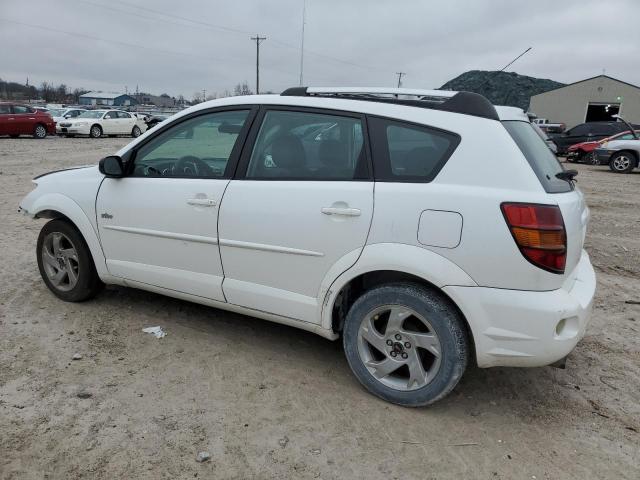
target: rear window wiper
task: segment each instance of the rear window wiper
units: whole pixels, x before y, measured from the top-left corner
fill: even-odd
[[[578,174],[579,172],[576,170],[571,169],[573,170],[564,170],[556,174],[555,177],[562,180],[569,182],[573,182],[576,181],[575,178]]]

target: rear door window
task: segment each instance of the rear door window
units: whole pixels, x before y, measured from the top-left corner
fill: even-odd
[[[24,106],[15,105],[14,104],[13,109],[14,114],[20,114],[35,113],[35,110],[30,107]]]
[[[370,117],[369,122],[374,160],[374,170],[376,181],[401,182],[431,182],[442,168],[459,143],[460,139],[458,135],[428,127],[377,117]]]
[[[9,114],[11,113],[11,109],[10,105],[4,105],[0,104],[0,114]]]
[[[556,174],[564,170],[555,156],[550,150],[545,143],[535,132],[530,123],[522,121],[503,121],[502,123],[521,151],[539,179],[543,187],[547,193],[561,193],[570,191],[574,188],[571,183],[557,178]]]

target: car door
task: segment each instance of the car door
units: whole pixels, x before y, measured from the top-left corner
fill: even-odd
[[[135,148],[126,162],[128,175],[121,179],[107,178],[102,182],[96,203],[99,233],[109,272],[115,276],[146,284],[224,302],[221,286],[223,275],[218,245],[218,211],[225,189],[234,170],[253,112],[249,107],[212,111],[181,119]]]
[[[126,112],[121,112],[117,112],[118,118],[118,125],[119,131],[117,133],[130,135],[132,131],[135,124],[135,120],[133,116]]]
[[[13,117],[11,110],[11,106],[8,104],[0,104],[0,135],[8,135],[13,134],[12,125],[13,120],[9,119]]]
[[[118,116],[116,111],[108,111],[103,117],[101,123],[104,134],[119,134],[118,120]]]
[[[236,177],[230,183],[225,193],[219,217],[220,248],[225,274],[223,289],[228,302],[250,308],[310,322],[317,322],[321,304],[320,291],[323,281],[330,271],[337,276],[355,263],[366,241],[373,210],[373,182],[371,178],[364,120],[360,115],[333,111],[269,107],[263,109],[243,153]]]
[[[35,111],[33,108],[21,105],[13,105],[12,108],[13,113],[12,117],[13,117],[12,125],[14,134],[33,134],[36,122]]]

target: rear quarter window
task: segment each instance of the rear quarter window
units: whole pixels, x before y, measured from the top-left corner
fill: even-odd
[[[375,177],[376,181],[399,182],[431,182],[442,168],[461,140],[457,134],[419,125],[377,117],[369,117],[368,121],[370,130],[371,142],[373,153]]]
[[[547,193],[562,193],[571,191],[573,187],[571,183],[557,178],[556,174],[564,170],[555,156],[549,149],[546,144],[534,130],[530,123],[522,121],[502,121],[504,126],[529,163]]]

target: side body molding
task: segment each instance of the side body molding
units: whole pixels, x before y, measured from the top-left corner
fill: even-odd
[[[365,273],[384,270],[397,271],[417,276],[433,284],[439,288],[452,285],[461,286],[477,286],[476,282],[462,269],[446,258],[430,250],[412,245],[389,243],[379,243],[377,244],[366,245],[355,265],[338,276],[330,285],[328,289],[323,288],[320,292],[320,300],[322,300],[321,322],[322,328],[330,330],[332,326],[332,311],[337,296],[341,289],[353,279]],[[328,284],[326,277],[323,286]],[[333,268],[328,274],[334,273]]]
[[[112,283],[119,283],[114,281],[112,277],[107,270],[105,259],[98,236],[93,224],[87,215],[79,205],[72,199],[64,195],[57,193],[47,193],[35,198],[32,204],[20,207],[25,213],[34,218],[38,218],[38,214],[45,211],[50,210],[56,211],[64,215],[78,228],[89,247],[99,277],[104,280],[108,280]]]

